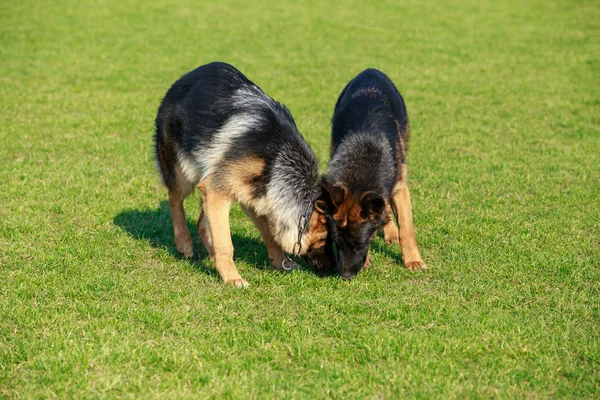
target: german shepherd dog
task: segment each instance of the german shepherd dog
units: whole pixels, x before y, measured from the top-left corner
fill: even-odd
[[[184,215],[183,200],[198,187],[202,197],[202,209],[197,225],[199,236],[224,282],[239,287],[245,287],[249,284],[240,276],[233,262],[233,246],[230,233],[229,212],[232,201],[237,201],[259,230],[273,265],[279,267],[293,264],[284,252],[307,256],[312,263],[328,268],[325,244],[327,237],[326,218],[313,208],[313,203],[321,194],[318,162],[312,150],[300,134],[288,109],[268,96],[257,86],[231,65],[215,62],[198,68],[181,77],[167,92],[161,104],[156,118],[155,153],[158,171],[167,190],[177,250],[187,258],[193,257],[193,243]]]
[[[409,122],[404,100],[391,80],[383,73],[374,69],[367,69],[350,81],[338,98],[332,120],[331,160],[328,173],[323,177],[324,196],[315,203],[315,207],[327,215],[329,235],[336,248],[337,266],[343,278],[352,279],[362,268],[368,268],[370,261],[368,250],[371,242],[379,229],[383,228],[385,241],[389,243],[399,242],[405,267],[410,270],[421,271],[427,269],[418,250],[413,224],[410,196],[407,184],[407,172],[406,159],[409,136]],[[391,218],[392,209],[399,227],[399,232]]]

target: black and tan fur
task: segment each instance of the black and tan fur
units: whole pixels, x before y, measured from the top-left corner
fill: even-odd
[[[247,286],[234,265],[229,222],[229,212],[232,201],[237,201],[259,230],[268,250],[269,257],[274,266],[281,266],[285,253],[292,253],[298,237],[298,222],[306,210],[310,211],[308,227],[301,240],[302,255],[306,255],[315,263],[327,267],[324,246],[327,234],[324,216],[310,207],[312,203],[320,194],[318,163],[314,154],[299,132],[289,111],[282,105],[268,96],[233,66],[222,63],[213,63],[199,67],[176,81],[164,97],[156,119],[155,149],[158,169],[167,188],[177,250],[186,257],[193,257],[192,238],[187,227],[182,201],[198,187],[202,198],[202,210],[197,225],[199,236],[224,282],[237,286]]]
[[[407,171],[406,160],[409,131],[408,117],[403,99],[393,83],[384,73],[374,69],[367,69],[354,78],[343,90],[336,104],[332,122],[331,160],[328,173],[323,179],[325,194],[314,206],[327,215],[330,234],[337,250],[337,265],[342,276],[349,279],[356,275],[361,269],[369,266],[370,261],[368,251],[371,242],[379,229],[383,229],[386,243],[399,242],[405,267],[410,270],[426,270],[418,249],[413,225],[411,201],[407,181]],[[399,232],[391,218],[392,210],[399,227]]]

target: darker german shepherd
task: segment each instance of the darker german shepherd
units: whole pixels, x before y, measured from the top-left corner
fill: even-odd
[[[379,229],[383,227],[386,243],[399,242],[405,267],[410,270],[425,270],[426,266],[422,260],[417,246],[413,223],[409,190],[407,184],[407,172],[406,159],[409,134],[409,122],[403,99],[393,83],[384,73],[374,69],[367,69],[354,78],[343,90],[337,101],[332,121],[331,161],[328,174],[323,177],[324,196],[316,202],[315,207],[327,215],[329,233],[337,251],[336,257],[339,271],[344,278],[351,279],[363,268],[367,268],[370,262],[368,251],[371,242]],[[400,229],[399,233],[391,218],[390,204]]]
[[[321,196],[318,162],[314,154],[299,132],[288,109],[268,96],[233,66],[223,63],[210,63],[188,73],[173,84],[164,97],[156,118],[155,146],[157,166],[168,193],[177,250],[186,257],[193,257],[192,239],[187,226],[183,206],[183,199],[199,187],[202,199],[202,210],[197,225],[199,235],[224,282],[240,287],[249,285],[239,274],[233,262],[233,251],[229,223],[230,202],[237,201],[259,230],[268,250],[269,257],[274,266],[286,266],[285,252],[308,256],[312,263],[330,269],[325,252],[327,235],[325,217],[312,207],[314,200]]]

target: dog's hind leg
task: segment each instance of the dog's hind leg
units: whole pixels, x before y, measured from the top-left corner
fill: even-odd
[[[173,226],[176,246],[178,251],[186,258],[191,258],[193,255],[193,244],[190,232],[187,226],[183,204],[186,194],[177,189],[169,189],[168,199]]]
[[[210,178],[198,186],[202,194],[204,211],[207,223],[208,230],[212,243],[216,268],[225,283],[230,284],[236,287],[245,287],[249,286],[248,282],[242,279],[237,270],[233,261],[233,256],[234,250],[231,237],[229,218],[229,213],[231,204],[231,200],[228,195],[218,192],[211,187]]]
[[[274,240],[269,230],[268,223],[264,217],[257,216],[255,212],[249,208],[242,206],[243,210],[246,214],[253,222],[259,231],[267,249],[268,255],[272,266],[280,269],[285,258],[285,254],[279,245]]]
[[[399,242],[399,232],[394,221],[390,218],[388,222],[383,225],[383,230],[385,243],[389,245]],[[389,202],[386,202],[386,212],[389,216],[392,212],[391,207]]]
[[[393,192],[391,204],[399,227],[399,243],[401,248],[403,261],[406,268],[413,271],[425,271],[427,268],[421,257],[417,246],[416,235],[414,229],[412,214],[412,209],[409,191],[406,178],[407,176],[406,169],[406,165],[402,164],[402,174],[395,187]]]
[[[208,227],[208,221],[205,214],[203,209],[202,209],[196,225],[198,232],[200,238],[204,246],[207,251],[210,258],[214,258],[214,250],[213,246],[212,241]]]
[[[191,235],[187,226],[183,204],[185,198],[193,192],[194,186],[183,174],[176,155],[176,151],[174,143],[168,140],[168,131],[157,116],[156,153],[156,162],[164,184],[168,189],[168,200],[174,232],[176,248],[184,257],[189,258],[193,257],[193,244]]]

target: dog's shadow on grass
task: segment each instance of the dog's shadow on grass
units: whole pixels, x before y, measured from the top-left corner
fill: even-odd
[[[168,201],[162,201],[156,210],[125,210],[116,215],[113,220],[114,224],[137,240],[144,241],[156,248],[167,250],[174,258],[184,259],[176,248]],[[232,240],[234,248],[235,259],[243,261],[260,269],[270,269],[276,271],[271,266],[264,243],[259,239],[248,236],[242,236],[232,231]],[[213,276],[219,275],[209,258],[207,253],[199,239],[194,221],[187,219],[187,224],[192,236],[194,244],[194,257],[188,260],[190,264],[207,274]],[[372,242],[371,247],[376,252],[385,254],[399,264],[403,265],[399,246],[387,246],[381,238]],[[308,267],[308,269],[301,260],[302,269],[320,275],[315,271]]]
[[[146,241],[154,247],[166,250],[175,257],[181,259],[183,258],[177,250],[175,244],[172,222],[168,202],[163,200],[156,210],[129,210],[123,211],[116,215],[113,220],[114,224],[118,226],[134,238],[141,241]],[[259,268],[271,268],[266,249],[263,243],[255,238],[232,233],[232,240],[235,251],[235,258],[246,262]],[[187,219],[187,224],[192,234],[194,245],[194,257],[188,261],[202,271],[213,276],[217,275],[217,271],[211,263],[207,253],[199,239],[194,221]]]
[[[384,255],[390,258],[395,263],[404,267],[404,262],[403,264],[402,257],[400,247],[397,243],[393,244],[386,244],[384,238],[383,232],[380,232],[375,240],[371,244],[371,250]]]

